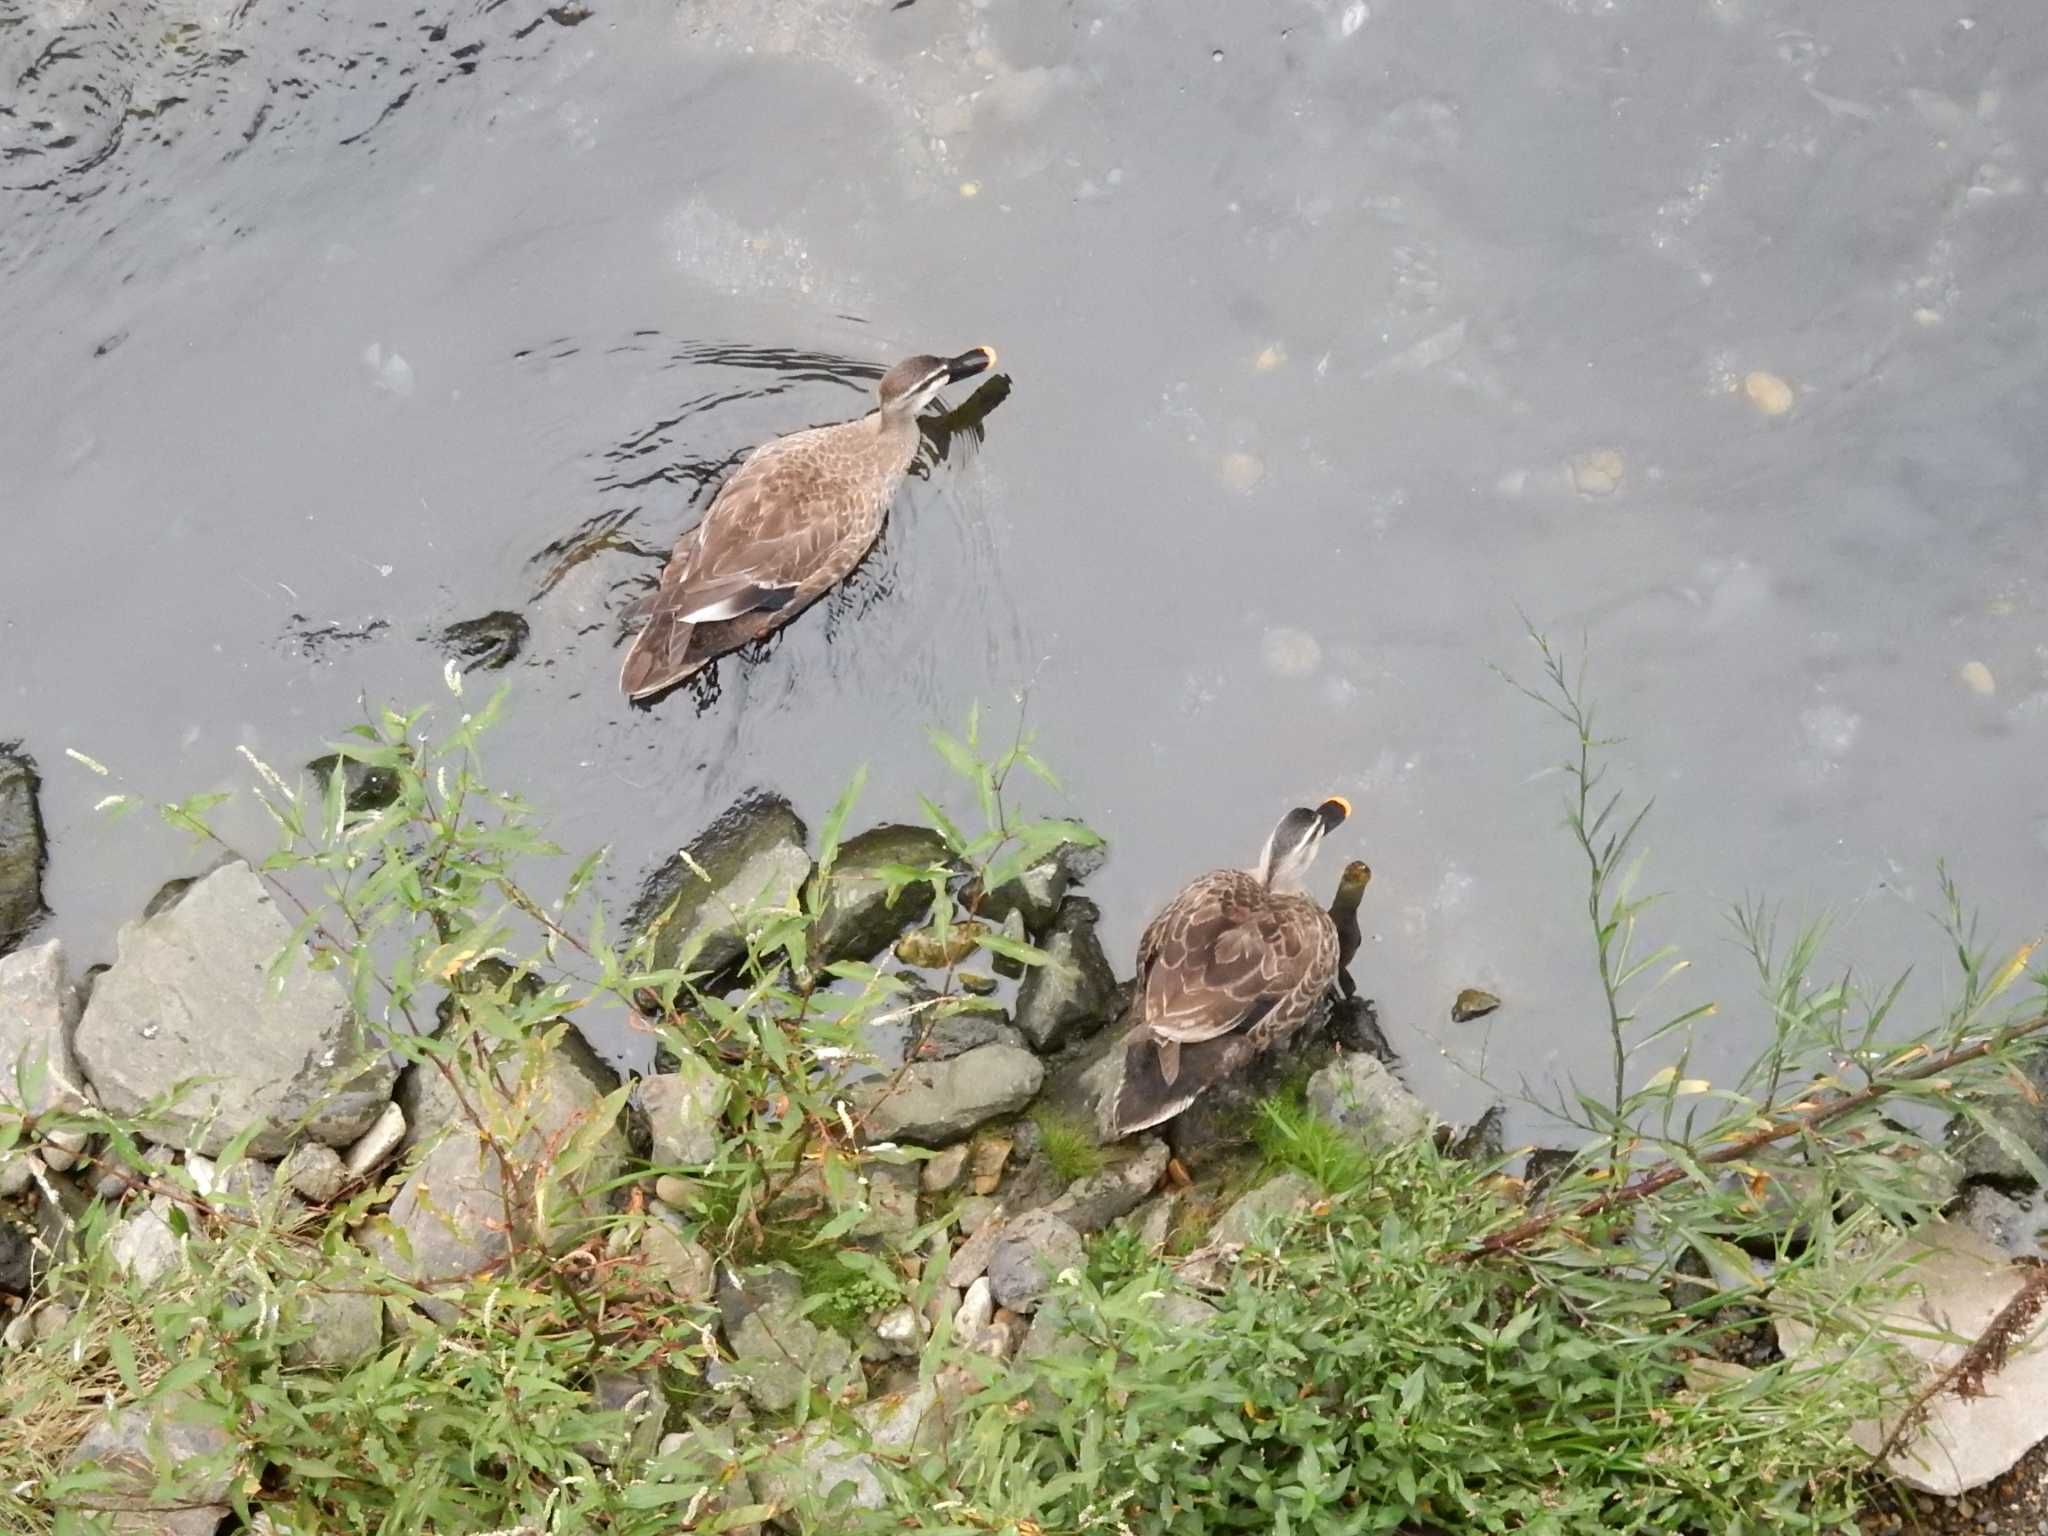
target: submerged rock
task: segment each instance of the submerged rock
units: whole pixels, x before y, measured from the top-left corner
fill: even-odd
[[[247,1151],[257,1157],[281,1157],[300,1136],[331,1145],[345,1145],[367,1130],[390,1100],[397,1069],[381,1052],[370,1050],[338,977],[295,963],[275,987],[267,976],[273,959],[292,939],[294,929],[247,864],[235,860],[196,882],[175,906],[121,930],[116,963],[96,983],[74,1040],[78,1062],[103,1106],[116,1114],[142,1117],[144,1132],[154,1140],[212,1156],[252,1124],[258,1127]],[[187,1079],[199,1079],[168,1109],[144,1116],[145,1108]]]
[[[1501,1001],[1498,996],[1479,988],[1465,988],[1458,993],[1451,1006],[1451,1017],[1454,1022],[1470,1022],[1487,1016],[1500,1009]]]
[[[786,799],[758,791],[735,803],[680,852],[665,861],[646,881],[631,913],[633,930],[653,935],[651,965],[658,970],[681,965],[695,973],[714,975],[728,970],[745,958],[750,914],[761,909],[792,906],[811,872],[806,829]]]
[[[885,824],[865,831],[841,843],[824,891],[820,918],[810,931],[813,954],[817,964],[872,960],[928,914],[932,894],[928,885],[908,884],[892,900],[884,871],[891,867],[922,868],[949,863],[950,855],[942,836],[928,828],[902,824]]]
[[[718,1156],[723,1128],[722,1117],[731,1084],[716,1068],[692,1052],[674,1059],[673,1070],[641,1079],[638,1091],[652,1138],[651,1162],[660,1167],[695,1167],[713,1162]]]
[[[426,1288],[459,1284],[510,1254],[515,1220],[536,1218],[535,1239],[553,1245],[573,1235],[603,1207],[602,1190],[624,1172],[630,1153],[623,1128],[614,1120],[602,1133],[584,1166],[566,1175],[548,1171],[530,1206],[508,1200],[498,1158],[488,1151],[479,1128],[458,1120],[424,1153],[403,1182],[386,1218],[365,1234],[364,1246],[403,1278]],[[524,1084],[516,1107],[492,1093],[477,1106],[515,1166],[533,1164],[561,1139],[580,1130],[618,1083],[611,1070],[572,1029],[544,1059],[532,1083]],[[449,1309],[429,1302],[428,1311],[445,1318]]]
[[[64,1500],[73,1510],[114,1511],[109,1529],[132,1536],[210,1536],[230,1512],[225,1502],[239,1470],[238,1449],[228,1427],[232,1415],[189,1392],[177,1392],[138,1407],[109,1407],[87,1432],[66,1462],[66,1472],[94,1474],[95,1487]]]
[[[39,783],[31,760],[17,751],[0,750],[0,955],[12,949],[43,914],[41,876],[45,854],[45,838],[37,801]]]
[[[1109,1023],[1120,1000],[1119,984],[1096,935],[1101,910],[1085,898],[1070,897],[1061,902],[1042,944],[1051,959],[1045,964],[1031,967],[1019,989],[1014,1023],[1036,1050],[1047,1052]]]
[[[902,1140],[935,1147],[959,1140],[987,1121],[1023,1108],[1037,1092],[1044,1078],[1044,1067],[1031,1052],[1008,1044],[983,1045],[944,1062],[913,1062],[891,1076],[862,1086],[855,1095],[871,1139]]]
[[[475,619],[460,621],[444,628],[439,635],[440,646],[447,655],[458,662],[464,672],[480,669],[499,670],[516,658],[530,637],[530,626],[524,617],[512,610],[497,610]]]
[[[338,773],[342,778],[344,807],[351,813],[363,814],[384,810],[396,803],[402,791],[401,775],[387,767],[369,765],[355,759],[329,754],[311,760],[306,766],[320,792],[324,795],[333,776]]]
[[[988,924],[975,920],[949,922],[943,931],[934,926],[904,934],[896,943],[896,956],[906,964],[927,970],[945,970],[958,965],[973,955],[991,930]]]

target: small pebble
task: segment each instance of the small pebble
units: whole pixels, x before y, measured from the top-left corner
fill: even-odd
[[[1971,692],[1980,696],[1991,696],[1995,691],[1996,685],[1994,676],[1989,666],[1979,660],[1971,660],[1961,667],[1959,673],[1960,679]]]
[[[1451,1009],[1451,1016],[1454,1022],[1467,1022],[1484,1017],[1499,1009],[1501,1002],[1497,996],[1481,989],[1467,988],[1458,992]]]
[[[1783,416],[1791,410],[1795,397],[1791,386],[1780,376],[1764,371],[1751,371],[1743,379],[1743,391],[1752,404],[1766,415],[1774,417]]]
[[[378,1168],[402,1144],[407,1128],[406,1116],[396,1102],[386,1105],[378,1120],[348,1149],[345,1161],[346,1172],[350,1178],[360,1178]]]
[[[1598,449],[1579,454],[1568,460],[1567,469],[1573,488],[1581,495],[1603,497],[1613,494],[1621,485],[1625,472],[1625,459],[1617,449]]]
[[[964,1143],[942,1151],[924,1163],[920,1175],[921,1188],[928,1193],[939,1193],[952,1189],[959,1181],[964,1171],[968,1150]]]
[[[310,1143],[297,1147],[284,1159],[279,1171],[291,1188],[306,1200],[320,1204],[333,1200],[341,1191],[347,1178],[341,1156],[331,1147]]]
[[[665,1205],[678,1210],[686,1210],[696,1203],[700,1186],[676,1174],[664,1174],[656,1179],[654,1189],[656,1197]]]
[[[1014,1145],[1012,1139],[998,1136],[987,1136],[975,1141],[970,1157],[970,1167],[973,1191],[979,1195],[992,1195],[998,1186]]]
[[[60,1129],[47,1132],[42,1139],[41,1155],[45,1166],[52,1172],[66,1172],[76,1165],[87,1142],[86,1132],[70,1129]]]

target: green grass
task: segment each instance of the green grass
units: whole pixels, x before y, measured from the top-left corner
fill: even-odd
[[[1076,1118],[1042,1107],[1030,1117],[1039,1134],[1039,1153],[1060,1178],[1070,1183],[1100,1172],[1106,1165],[1105,1154],[1087,1126]]]
[[[1295,1170],[1305,1175],[1326,1193],[1338,1194],[1362,1188],[1380,1174],[1379,1163],[1360,1142],[1311,1112],[1302,1089],[1296,1086],[1270,1096],[1257,1104],[1252,1126],[1253,1138],[1266,1171]]]

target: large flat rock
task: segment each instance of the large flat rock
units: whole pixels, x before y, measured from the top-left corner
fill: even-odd
[[[259,1127],[247,1151],[263,1159],[282,1156],[297,1139],[344,1146],[369,1128],[390,1098],[397,1070],[381,1052],[371,1051],[339,979],[295,962],[274,987],[267,976],[273,961],[292,939],[294,926],[245,862],[227,863],[192,884],[173,905],[121,930],[116,961],[96,982],[74,1041],[79,1064],[103,1106],[117,1115],[143,1116],[143,1133],[153,1140],[213,1156],[251,1124]],[[143,1112],[183,1081],[190,1084],[169,1109]]]

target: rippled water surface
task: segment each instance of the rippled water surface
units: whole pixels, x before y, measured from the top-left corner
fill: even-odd
[[[1517,609],[1594,660],[1591,682],[1627,783],[1655,796],[1652,881],[1674,891],[1659,923],[1699,958],[1671,1002],[1721,995],[1719,1062],[1764,1028],[1716,907],[1749,891],[1839,910],[1842,959],[1939,970],[1933,864],[1944,854],[1999,936],[2023,938],[2048,907],[2048,433],[2048,17],[2028,3],[1414,0],[1324,3],[716,0],[681,5],[0,2],[0,737],[22,735],[45,767],[52,925],[89,962],[189,850],[91,811],[106,785],[62,757],[76,746],[166,796],[247,781],[236,747],[295,764],[372,700],[443,697],[441,628],[500,609],[531,624],[490,768],[552,808],[565,844],[615,844],[620,889],[748,785],[777,785],[815,818],[861,759],[874,763],[869,810],[901,816],[941,773],[919,732],[980,702],[1007,727],[1019,700],[1115,856],[1093,884],[1121,958],[1150,909],[1199,868],[1250,859],[1281,808],[1333,789],[1359,806],[1331,852],[1374,865],[1361,976],[1425,1095],[1456,1111],[1485,1098],[1437,1046],[1508,1078],[1596,1064],[1601,1046],[1574,853],[1556,830],[1564,738],[1488,669],[1530,666]],[[907,485],[881,547],[846,592],[701,689],[635,710],[616,691],[620,610],[739,453],[767,435],[860,412],[878,364],[985,342],[999,348],[1010,396]],[[1506,997],[1491,1034],[1446,1018],[1463,985]]]

